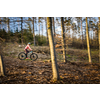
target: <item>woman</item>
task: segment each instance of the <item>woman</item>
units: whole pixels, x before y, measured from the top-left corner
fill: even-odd
[[[30,48],[30,45],[31,43],[28,43],[24,50],[25,50],[25,53],[26,53],[26,59],[28,59],[27,54],[29,53],[29,50],[32,51],[32,49]],[[28,49],[30,49],[28,50]]]

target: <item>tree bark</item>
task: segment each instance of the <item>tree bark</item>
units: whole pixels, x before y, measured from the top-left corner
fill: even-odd
[[[18,25],[18,33],[20,30],[20,24],[19,17],[17,17]]]
[[[55,38],[55,26],[54,17],[52,17],[53,23],[53,34]]]
[[[45,16],[46,26],[46,31],[47,39],[46,37],[47,41],[47,47],[49,45],[48,36],[47,25],[47,21]]]
[[[9,16],[7,19],[7,23],[8,33],[10,31],[9,22],[10,18],[9,20]]]
[[[84,48],[83,37],[83,33],[82,22],[82,17],[81,19],[81,27],[82,39],[82,46],[84,50]]]
[[[23,29],[22,25],[23,21],[23,17],[21,17],[21,41],[23,46]]]
[[[98,34],[99,46],[99,64],[100,62],[100,16],[99,19],[99,30]]]
[[[62,44],[63,52],[63,56],[64,62],[67,62],[66,55],[66,51],[65,38],[64,25],[64,19],[65,18],[61,17],[61,27],[62,33],[61,31],[62,35]]]
[[[40,20],[38,16],[38,20],[39,28],[39,42],[40,40]]]
[[[35,37],[34,26],[34,16],[33,19],[33,41],[35,47]]]
[[[86,29],[87,41],[87,45],[88,53],[89,61],[91,64],[91,57],[90,50],[89,37],[88,31],[88,27],[87,16],[86,19]]]
[[[3,59],[2,55],[0,55],[0,71],[1,69],[0,73],[1,71],[0,76],[4,76],[5,75],[5,71]]]
[[[57,64],[56,55],[55,49],[53,36],[52,29],[52,18],[51,17],[47,17],[48,33],[48,35],[50,48],[51,57],[52,65],[53,76],[53,80],[58,80],[59,78],[58,68]]]
[[[0,31],[1,29],[1,16],[0,18]]]

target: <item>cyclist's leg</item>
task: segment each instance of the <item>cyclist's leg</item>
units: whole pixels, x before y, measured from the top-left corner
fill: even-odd
[[[27,49],[25,49],[26,59],[27,57]]]
[[[29,58],[27,57],[29,52],[27,49],[26,49],[26,58]]]

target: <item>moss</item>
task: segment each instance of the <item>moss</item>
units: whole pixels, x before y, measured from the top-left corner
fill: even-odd
[[[66,54],[66,56],[71,57],[71,55]]]

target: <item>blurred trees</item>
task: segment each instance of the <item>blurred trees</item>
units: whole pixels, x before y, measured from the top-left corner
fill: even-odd
[[[15,41],[19,43],[21,43],[22,40],[24,42],[22,43],[33,42],[31,43],[36,43],[36,45],[48,45],[48,43],[47,24],[46,17],[34,17],[34,26],[33,23],[33,18],[31,17],[0,17],[0,37],[4,38],[7,42],[11,42]],[[66,43],[67,47],[70,47],[80,49],[85,49],[87,48],[86,35],[86,22],[85,17],[64,17],[64,21],[65,37],[67,42]],[[91,49],[97,49],[99,48],[98,33],[98,23],[97,25],[98,19],[95,17],[89,17],[87,18],[88,24],[88,30],[90,41],[90,45]],[[55,44],[57,45],[56,43],[59,39],[60,38],[56,35],[61,35],[61,21],[60,17],[56,17],[52,18],[52,20],[53,23],[52,26],[53,29],[52,30],[55,37],[54,38]],[[33,35],[33,29],[36,36],[37,37],[31,35]],[[34,40],[35,42],[32,41]],[[45,28],[44,26],[45,24]]]

